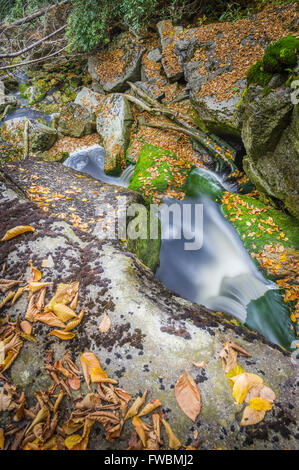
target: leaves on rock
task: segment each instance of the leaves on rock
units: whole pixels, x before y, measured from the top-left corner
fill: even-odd
[[[36,231],[34,227],[25,225],[26,226],[17,226],[11,229],[7,230],[7,231],[1,240],[2,241],[6,241],[11,239],[17,236],[30,231],[32,232]]]
[[[174,390],[176,399],[180,407],[187,416],[195,423],[197,417],[201,410],[201,404],[202,406],[201,398],[201,394],[198,388],[196,383],[191,375],[184,371],[177,381]]]

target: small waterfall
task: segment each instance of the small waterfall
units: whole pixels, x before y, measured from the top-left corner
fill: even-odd
[[[134,172],[134,165],[129,165],[119,177],[110,176],[105,174],[104,169],[105,152],[104,148],[98,145],[94,145],[94,146],[83,148],[71,153],[69,157],[65,160],[64,165],[79,171],[85,172],[94,178],[113,185],[128,187]]]
[[[253,327],[271,340],[288,348],[292,337],[292,332],[289,326],[290,322],[287,308],[283,302],[275,284],[265,279],[255,265],[243,245],[235,229],[227,222],[216,203],[205,197],[198,198],[187,198],[183,201],[171,200],[182,207],[185,203],[193,206],[198,203],[203,204],[203,226],[194,228],[194,220],[181,223],[175,226],[170,220],[169,239],[163,239],[160,254],[160,265],[156,273],[157,277],[169,288],[183,297],[214,310],[230,314],[241,322]],[[195,234],[195,238],[201,238],[195,233],[203,229],[203,245],[199,250],[187,251],[183,248],[186,241],[183,235]],[[258,321],[259,313],[262,317]]]

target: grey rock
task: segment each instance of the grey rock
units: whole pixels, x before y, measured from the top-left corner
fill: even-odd
[[[24,134],[25,122],[29,121],[29,148],[33,153],[50,149],[54,144],[57,138],[57,131],[41,123],[36,120],[32,120],[25,117],[21,117],[5,121],[1,129],[1,136],[3,140],[10,142],[18,146],[23,147],[24,145]]]
[[[148,53],[148,59],[153,61],[156,62],[160,62],[162,58],[162,54],[160,49],[158,48],[152,48]]]
[[[102,106],[105,96],[104,94],[100,94],[93,91],[86,87],[83,87],[77,94],[77,95],[74,102],[75,104],[79,104],[84,107],[91,113],[95,113],[97,114],[100,110]]]
[[[106,79],[99,75],[97,71],[101,66],[103,64],[101,58],[97,55],[93,56],[88,59],[88,69],[90,74],[95,82],[99,83],[100,87],[94,91],[99,91],[103,90],[109,93],[116,92],[122,92],[126,90],[127,86],[127,81],[131,81],[134,82],[140,79],[141,69],[141,63],[142,57],[145,51],[144,47],[139,43],[134,40],[127,34],[120,34],[114,41],[109,48],[108,51],[113,51],[113,49],[122,50],[123,54],[121,61],[123,63],[122,70],[120,71],[115,70],[115,74],[113,78]]]
[[[64,135],[74,137],[81,137],[92,133],[95,127],[95,118],[94,113],[90,113],[89,110],[77,103],[69,102],[64,106],[61,110],[58,126],[58,132]]]
[[[129,103],[127,99],[120,95],[112,94],[107,97],[99,114],[96,123],[97,131],[102,139],[105,150],[105,173],[113,175],[119,175],[125,162],[125,153],[129,145],[130,137],[130,132],[133,121],[133,117]]]
[[[26,191],[31,184],[30,174],[39,174],[39,184],[49,187],[53,191],[61,192],[74,177],[74,171],[57,163],[40,163],[27,159],[21,164],[26,172],[20,172],[16,164],[4,165],[4,179],[8,177],[12,184],[1,182],[0,207],[9,219],[14,213],[14,223],[19,224],[16,214],[23,218],[24,210],[28,220],[33,221],[39,235],[27,234],[16,243],[8,243],[3,260],[13,272],[24,272],[24,278],[29,276],[28,262],[34,255],[34,264],[37,268],[50,253],[55,266],[47,269],[47,280],[53,280],[55,288],[61,280],[71,279],[80,281],[79,304],[89,312],[75,331],[77,336],[69,342],[48,335],[52,328],[35,324],[33,334],[38,339],[36,343],[25,342],[22,350],[10,369],[9,376],[19,386],[18,391],[25,391],[28,401],[35,403],[33,394],[39,387],[48,387],[48,377],[43,366],[43,354],[46,349],[54,349],[54,360],[62,359],[64,351],[69,351],[76,364],[80,367],[80,353],[90,350],[95,353],[109,376],[119,379],[119,386],[133,394],[143,393],[146,388],[150,389],[149,399],[160,398],[167,420],[183,445],[193,438],[194,429],[199,428],[202,449],[253,449],[297,449],[294,397],[297,373],[289,354],[265,340],[260,335],[237,325],[227,316],[189,302],[167,290],[133,254],[125,252],[117,241],[99,240],[95,227],[90,235],[74,228],[67,222],[49,217],[30,202],[20,196],[14,184]],[[240,422],[243,405],[236,405],[232,396],[232,389],[222,368],[219,353],[227,337],[247,350],[252,356],[249,360],[240,356],[238,362],[247,372],[258,373],[275,392],[278,400],[259,425],[240,429]],[[117,208],[117,197],[125,195],[132,201],[140,201],[138,194],[84,177],[77,181],[91,201],[88,205],[80,203],[81,195],[69,202],[61,200],[63,204],[76,204],[79,215],[98,213],[101,204],[108,203]],[[178,378],[185,369],[195,378],[201,391],[203,406],[196,425],[183,413],[176,401],[173,388]],[[127,439],[108,443],[97,430],[92,428],[89,449],[126,449]],[[99,335],[98,327],[108,303],[111,326],[110,335]],[[9,311],[12,319],[19,315],[23,318],[27,303],[26,297],[22,296]],[[61,417],[69,416],[70,401],[66,399],[61,404]],[[194,369],[190,361],[206,360],[207,366],[205,370]],[[132,429],[130,422],[126,422],[124,431],[129,436]],[[0,414],[0,427],[6,418]],[[47,300],[54,290],[47,292]],[[87,391],[82,384],[81,393]],[[93,194],[97,189],[98,197]]]

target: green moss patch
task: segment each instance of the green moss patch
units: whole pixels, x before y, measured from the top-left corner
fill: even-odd
[[[177,156],[173,152],[152,145],[146,144],[141,149],[138,161],[135,168],[134,174],[129,186],[130,189],[140,192],[150,199],[156,194],[160,195],[172,188],[178,189],[180,179],[181,177],[182,182],[181,186],[183,186],[188,171],[179,167],[179,161]]]
[[[247,80],[248,84],[254,83],[266,87],[269,83],[273,75],[277,73],[284,74],[286,75],[286,81],[290,74],[290,70],[296,66],[297,62],[297,56],[299,48],[299,39],[294,36],[290,35],[270,45],[266,49],[263,59],[252,65],[247,74]]]

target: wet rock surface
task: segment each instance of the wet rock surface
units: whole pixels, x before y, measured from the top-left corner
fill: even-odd
[[[66,104],[61,111],[58,124],[58,131],[62,134],[67,136],[76,137],[81,137],[92,133],[95,125],[95,119],[94,114],[80,104],[71,102]]]
[[[28,122],[28,139],[29,149],[33,152],[45,151],[52,147],[57,138],[57,131],[35,120],[29,119],[25,117],[21,117],[8,120],[3,123],[1,134],[2,139],[19,147],[24,147],[24,134],[26,122]]]
[[[61,199],[62,211],[75,204],[80,214],[95,214],[100,203],[116,201],[120,194],[141,198],[132,192],[97,182],[86,177],[76,180],[75,172],[56,163],[47,164],[36,159],[3,166],[1,173],[0,208],[1,214],[0,231],[1,237],[8,227],[30,223],[36,230],[0,244],[0,265],[6,264],[6,277],[13,278],[24,272],[25,278],[29,276],[29,259],[39,269],[44,259],[51,255],[52,261],[47,268],[42,268],[43,280],[54,282],[53,290],[59,282],[80,281],[79,297],[80,307],[85,307],[88,313],[76,330],[77,336],[68,342],[48,335],[50,328],[39,323],[34,325],[33,335],[38,339],[36,343],[26,342],[7,375],[31,400],[35,391],[49,386],[43,363],[44,351],[54,349],[55,359],[60,359],[67,349],[78,366],[80,353],[90,349],[97,355],[110,377],[117,378],[121,387],[136,395],[147,387],[151,390],[150,398],[159,398],[163,404],[163,410],[174,431],[186,445],[191,441],[194,429],[198,429],[201,448],[246,449],[296,449],[296,435],[294,410],[296,371],[289,355],[265,340],[261,336],[238,325],[228,317],[191,303],[169,292],[134,255],[123,250],[119,241],[100,240],[95,229],[90,234],[79,230],[67,221],[51,216],[51,211],[45,212],[24,196],[34,181],[33,175],[39,176],[35,183],[59,192],[69,184],[71,175],[75,187],[85,188],[85,197],[90,198],[89,205],[79,201],[82,195],[71,195],[70,201]],[[230,386],[223,371],[218,355],[226,338],[230,338],[253,355],[251,359],[241,358],[239,362],[246,370],[263,376],[264,380],[277,393],[277,402],[260,425],[239,428],[242,406],[233,404]],[[173,387],[184,369],[192,374],[202,393],[202,410],[195,424],[186,417],[176,403]],[[126,448],[127,440],[108,443],[100,432],[92,433],[90,445],[93,449]],[[11,318],[24,317],[27,301],[23,295],[10,310]],[[112,325],[107,334],[99,333],[98,327],[104,312],[108,312]],[[193,368],[191,361],[207,360],[207,367],[204,371]],[[92,200],[91,195],[95,190],[99,193]],[[128,422],[124,434],[129,437]]]

